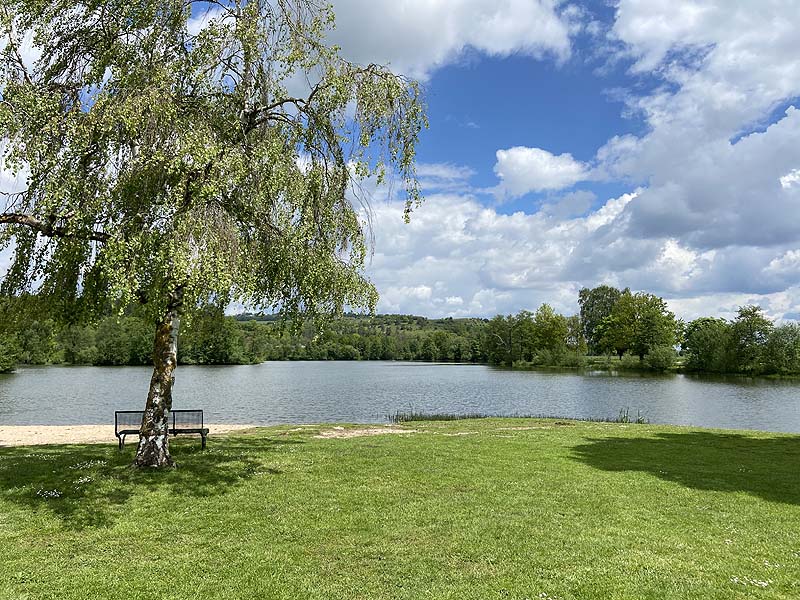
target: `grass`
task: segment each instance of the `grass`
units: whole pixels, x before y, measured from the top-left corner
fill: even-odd
[[[228,437],[212,437],[204,453],[195,440],[178,440],[173,448],[181,468],[168,472],[141,472],[129,468],[132,450],[120,454],[112,444],[0,449],[0,598],[311,598],[606,599],[641,598],[800,598],[800,440],[799,436],[622,424],[488,418],[476,420],[417,422],[404,426],[417,433],[336,439],[315,439],[316,427],[276,427]]]

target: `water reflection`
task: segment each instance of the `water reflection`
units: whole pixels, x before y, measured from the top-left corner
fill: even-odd
[[[480,366],[382,362],[273,362],[259,365],[215,367],[183,366],[178,369],[174,398],[176,408],[204,408],[208,422],[265,424],[325,422],[380,422],[396,411],[550,415],[569,417],[616,417],[623,408],[644,414],[651,422],[714,427],[800,432],[800,406],[797,400],[798,383],[793,381],[632,373],[553,371],[511,371]],[[95,424],[111,422],[115,410],[142,408],[151,371],[138,367],[30,367],[0,378],[0,424]]]

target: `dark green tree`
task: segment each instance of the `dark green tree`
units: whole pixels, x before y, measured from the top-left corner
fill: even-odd
[[[16,341],[10,336],[0,333],[0,373],[8,373],[13,371],[17,363],[17,352]]]
[[[784,374],[800,373],[800,326],[796,323],[786,323],[775,327],[769,334],[764,353],[765,370],[769,373]]]
[[[702,317],[689,322],[684,329],[682,348],[686,357],[686,367],[691,370],[722,373],[731,370],[735,370],[735,364],[732,360],[731,349],[732,331],[730,325],[725,319],[708,317]]]
[[[731,324],[731,331],[733,347],[737,369],[744,373],[759,374],[765,370],[765,353],[768,340],[773,330],[773,323],[764,315],[760,306],[748,305],[738,308],[737,316]]]
[[[606,285],[601,285],[594,288],[584,288],[579,291],[578,302],[580,309],[580,319],[583,326],[583,331],[590,354],[599,354],[605,350],[601,341],[602,332],[597,330],[605,318],[610,316],[614,306],[622,294],[620,290],[614,287]]]
[[[672,347],[676,344],[678,324],[673,313],[669,311],[663,299],[652,294],[640,293],[633,294],[626,289],[620,296],[613,308],[611,314],[602,321],[599,328],[601,347],[615,352],[621,357],[627,351],[634,353],[642,361],[652,348],[663,346]]]
[[[558,358],[566,352],[567,346],[567,339],[569,332],[568,320],[563,315],[557,314],[549,304],[542,304],[537,310],[533,317],[533,331],[536,347],[540,350],[547,350],[557,362]]]
[[[501,315],[497,315],[488,322],[484,334],[484,346],[489,364],[499,365],[512,366],[515,359],[514,349],[515,345],[519,349],[520,339],[514,340],[514,317],[510,315],[507,318]]]

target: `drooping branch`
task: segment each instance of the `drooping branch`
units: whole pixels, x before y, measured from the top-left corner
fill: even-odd
[[[81,232],[73,232],[62,226],[56,226],[54,219],[43,220],[33,216],[21,213],[4,213],[0,215],[0,225],[21,225],[26,226],[48,237],[70,238],[92,240],[90,241],[106,242],[111,237],[107,233],[95,231]]]
[[[8,9],[4,7],[3,10],[3,18],[9,22],[6,29],[7,46],[10,50],[17,64],[17,68],[22,75],[25,81],[28,85],[32,85],[32,79],[28,71],[17,44],[15,38],[11,23],[12,21],[9,14]]]

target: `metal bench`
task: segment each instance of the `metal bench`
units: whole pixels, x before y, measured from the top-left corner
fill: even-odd
[[[209,430],[204,427],[203,410],[173,410],[170,414],[171,426],[168,431],[169,435],[188,434],[200,434],[202,439],[202,449],[206,448],[206,440]],[[144,411],[115,411],[115,435],[118,439],[120,451],[124,448],[126,435],[139,435]]]

